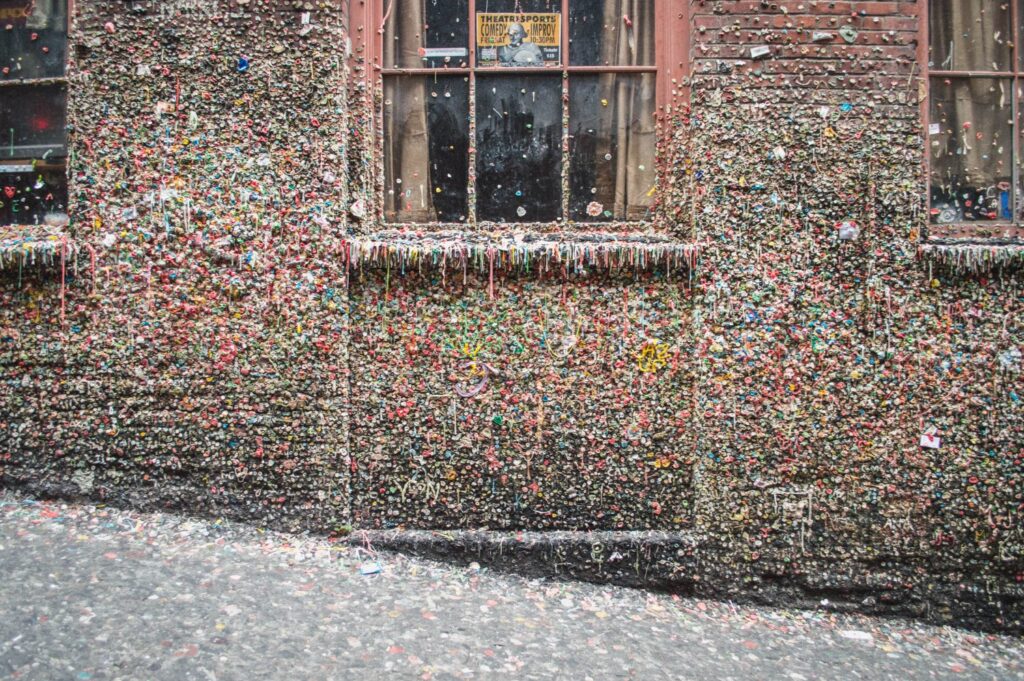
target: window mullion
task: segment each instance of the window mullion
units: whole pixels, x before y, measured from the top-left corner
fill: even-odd
[[[467,204],[468,212],[467,221],[470,227],[475,229],[478,223],[477,212],[477,117],[476,90],[476,73],[475,69],[469,73],[469,116],[468,135],[469,139],[467,176],[468,180],[467,195]]]
[[[930,70],[928,75],[938,77],[959,77],[968,78],[989,77],[993,78],[1006,77],[1013,77],[1017,73],[1014,71],[975,71],[953,70]]]
[[[469,20],[468,28],[469,42],[468,48],[469,80],[469,90],[468,114],[469,118],[468,131],[469,143],[468,147],[467,190],[467,222],[470,228],[475,230],[478,223],[477,214],[477,160],[476,79],[476,46],[477,42],[476,29],[476,0],[468,0]]]
[[[1011,62],[1011,69],[1015,74],[1021,70],[1019,52],[1019,42],[1020,37],[1018,8],[1019,0],[1010,0],[1010,10],[1013,40],[1010,46]]]
[[[569,0],[562,0],[561,5],[561,42],[560,57],[564,68],[571,64],[569,50],[570,52],[569,37]]]
[[[568,224],[569,219],[570,169],[569,132],[570,121],[569,96],[569,74],[568,69],[571,63],[570,58],[569,25],[569,0],[562,0],[561,7],[561,43],[560,56],[563,67],[562,98],[562,119],[561,190],[561,216],[563,224]]]

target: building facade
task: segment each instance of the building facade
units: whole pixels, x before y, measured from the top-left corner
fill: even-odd
[[[894,2],[609,0],[298,1],[232,0],[0,0],[6,32],[0,81],[4,223],[0,320],[0,473],[4,486],[132,506],[240,518],[280,528],[367,534],[382,545],[580,577],[734,598],[866,610],[1018,631],[1024,621],[1024,416],[1021,368],[1024,322],[1020,267],[1017,26],[1024,15],[1015,3]]]

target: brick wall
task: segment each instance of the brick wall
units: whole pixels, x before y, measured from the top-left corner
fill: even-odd
[[[695,73],[690,131],[699,237],[710,240],[700,269],[704,293],[695,303],[705,324],[699,355],[702,415],[697,527],[733,554],[732,573],[767,588],[781,578],[814,584],[813,571],[828,563],[827,578],[815,586],[825,595],[830,588],[884,592],[883,599],[908,601],[923,592],[942,594],[936,607],[948,612],[975,580],[989,580],[993,602],[1018,598],[1022,564],[1017,508],[1022,498],[1021,465],[1022,420],[1019,366],[1008,360],[1024,339],[1019,275],[1003,270],[975,275],[934,268],[916,257],[925,224],[920,105],[924,85],[916,75],[917,24],[915,3],[782,3],[710,2],[693,4]],[[718,67],[759,44],[772,45],[772,56],[727,70]],[[861,231],[855,242],[840,242],[837,225],[853,220]],[[922,449],[919,436],[934,429],[942,438],[941,449]],[[815,44],[813,31],[834,33],[833,39]],[[854,26],[850,44],[838,32],[842,26]]]
[[[71,40],[73,55],[69,108],[74,237],[96,255],[79,259],[68,275],[61,317],[59,276],[32,273],[28,284],[9,271],[3,284],[4,376],[5,483],[126,503],[256,519],[277,525],[328,525],[345,521],[347,449],[346,410],[348,385],[344,329],[345,272],[338,239],[329,227],[342,211],[344,147],[334,132],[346,124],[344,37],[338,8],[322,3],[309,14],[311,29],[303,35],[302,13],[288,5],[273,13],[235,3],[149,2],[81,2]]]

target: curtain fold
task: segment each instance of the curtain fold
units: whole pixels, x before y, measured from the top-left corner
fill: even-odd
[[[437,219],[431,183],[430,146],[427,107],[427,84],[424,77],[393,77],[385,81],[385,107],[389,108],[391,114],[386,117],[385,144],[385,213],[388,219],[400,222],[429,222]],[[420,41],[409,38],[423,34],[425,23],[425,0],[412,0],[401,3],[401,11],[393,12],[385,28],[383,63],[387,65],[414,63],[419,59],[418,49]]]
[[[597,159],[612,154],[612,164],[598,163],[597,185],[603,196],[614,196],[613,216],[631,219],[643,218],[652,199],[647,195],[653,180],[655,140],[654,110],[655,104],[654,80],[646,77],[605,74],[599,78],[599,91],[613,93],[608,105],[614,106],[610,135],[600,141]],[[602,41],[602,61],[610,65],[628,66],[655,63],[654,49],[655,21],[653,2],[649,0],[604,0],[604,26],[623,26],[623,30],[611,32],[615,39]]]
[[[1006,71],[1011,69],[1010,57],[1011,53],[1009,42],[1012,38],[1009,7],[1006,0],[931,0],[929,11],[929,41],[931,48],[931,68],[935,70]]]
[[[34,0],[31,6],[31,10],[26,21],[27,28],[39,30],[43,30],[59,28],[63,32],[63,25],[58,25],[58,21],[62,24],[64,19],[64,7],[66,0]]]

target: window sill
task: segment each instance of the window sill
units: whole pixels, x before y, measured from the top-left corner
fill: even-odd
[[[50,77],[43,77],[23,78],[9,77],[0,81],[0,87],[7,86],[34,86],[57,85],[66,85],[69,79],[65,76],[52,76]]]
[[[939,238],[933,237],[920,243],[918,247],[918,255],[929,263],[951,269],[959,273],[981,273],[1010,268],[1017,268],[1024,264],[1024,239],[1016,237],[981,238]]]
[[[351,266],[395,270],[430,268],[474,269],[481,272],[519,270],[559,271],[566,267],[575,272],[581,272],[588,268],[611,271],[624,270],[661,270],[669,273],[693,269],[700,251],[700,245],[661,235],[608,232],[547,233],[523,232],[494,234],[453,230],[439,231],[387,230],[364,236],[353,237],[348,244]]]
[[[513,222],[480,221],[472,224],[467,222],[404,222],[386,220],[379,224],[382,232],[396,232],[426,234],[445,233],[461,233],[469,236],[473,234],[492,234],[505,233],[527,235],[553,234],[570,236],[576,234],[613,233],[615,234],[650,233],[657,229],[658,223],[650,220],[631,220],[583,222],[585,221]]]
[[[71,239],[65,227],[57,227],[37,225],[0,225],[0,269],[9,269],[30,266],[49,266],[58,265],[64,260],[75,257],[79,249],[79,245]]]

